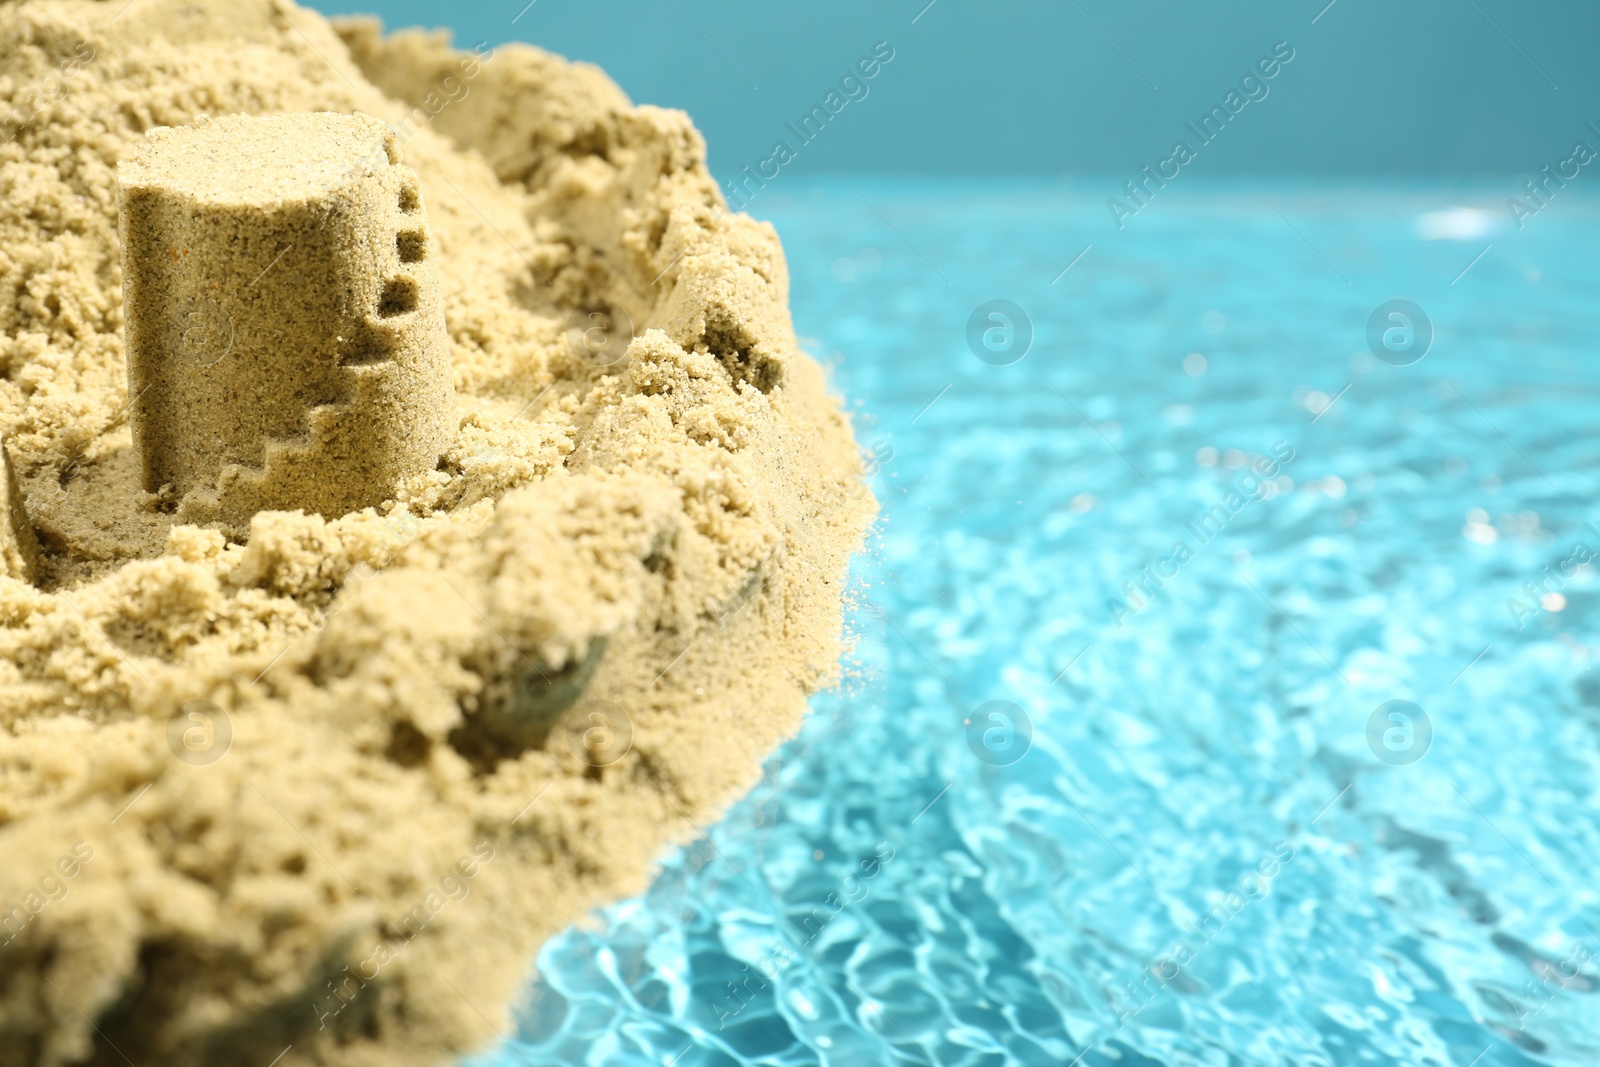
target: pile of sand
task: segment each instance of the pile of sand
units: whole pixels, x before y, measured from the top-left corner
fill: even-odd
[[[631,104],[601,72],[519,45],[463,52],[420,32],[383,37],[375,22],[329,23],[283,0],[24,0],[0,6],[0,206],[0,428],[38,544],[34,581],[0,577],[0,1065],[269,1063],[434,1064],[493,1039],[541,941],[598,903],[642,888],[653,856],[750,787],[762,756],[798,726],[808,694],[836,677],[845,566],[872,513],[848,424],[792,333],[784,257],[771,227],[726,212],[685,115]],[[264,511],[243,531],[183,522],[170,496],[144,493],[130,438],[115,194],[117,165],[149,129],[229,113],[363,112],[393,123],[425,200],[449,331],[458,429],[443,461],[379,508],[335,518]],[[599,321],[638,336],[597,356],[568,329]]]

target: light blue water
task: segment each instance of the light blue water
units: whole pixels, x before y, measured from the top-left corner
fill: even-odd
[[[546,945],[523,1009],[517,1043],[475,1063],[632,1065],[1093,1064],[1593,1064],[1600,1061],[1600,909],[1597,905],[1600,596],[1575,542],[1599,552],[1600,423],[1600,202],[1571,189],[1518,232],[1503,205],[1519,181],[1459,190],[1228,184],[1171,189],[1118,233],[1102,206],[1111,189],[842,183],[771,190],[752,208],[777,224],[790,255],[796,320],[859,413],[859,436],[877,454],[884,523],[859,568],[859,679],[820,700],[801,737],[772,758],[766,781],[699,845],[670,857],[651,892]],[[1394,297],[1422,306],[1436,333],[1426,358],[1403,368],[1375,358],[1366,340],[1369,313]],[[993,367],[967,346],[968,315],[991,298],[1025,308],[1035,337],[1020,363]],[[1489,213],[1452,224],[1466,239],[1423,240],[1418,217],[1461,202]],[[1208,541],[1185,525],[1221,502],[1226,521]],[[1243,476],[1277,451],[1270,488]]]

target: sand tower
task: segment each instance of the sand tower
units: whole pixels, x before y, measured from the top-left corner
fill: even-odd
[[[171,486],[186,519],[243,525],[258,510],[303,508],[330,518],[386,500],[402,479],[433,469],[455,434],[450,356],[436,271],[415,173],[400,164],[395,137],[383,123],[364,115],[294,114],[260,118],[235,115],[186,127],[154,129],[118,171],[128,361],[133,433],[147,492]]]

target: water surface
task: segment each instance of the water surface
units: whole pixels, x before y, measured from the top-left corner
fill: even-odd
[[[1588,556],[1600,552],[1599,201],[1573,188],[1518,230],[1504,206],[1519,180],[1467,188],[1221,183],[1171,187],[1118,231],[1099,186],[841,181],[766,190],[751,210],[778,226],[790,259],[796,324],[854,409],[885,517],[857,571],[856,646],[846,687],[820,698],[801,736],[771,759],[766,781],[698,844],[670,856],[652,890],[545,946],[511,1045],[473,1063],[551,1065],[857,1065],[1592,1064],[1600,1061],[1600,818],[1593,800],[1600,771],[1600,599]],[[1022,308],[1032,341],[1020,360],[1024,319],[969,319],[994,299]],[[1425,318],[1387,319],[1368,341],[1375,308],[1407,299]]]

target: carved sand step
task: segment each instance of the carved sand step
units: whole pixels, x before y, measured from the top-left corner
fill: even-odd
[[[300,508],[332,517],[388,500],[403,479],[432,469],[456,433],[448,336],[415,172],[401,165],[394,134],[373,117],[324,113],[220,118],[185,128],[155,128],[118,170],[128,361],[134,439],[147,492],[170,487],[186,518],[242,525],[259,510]]]

